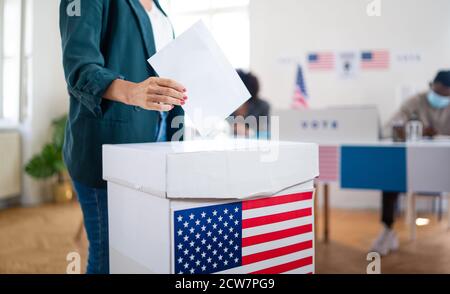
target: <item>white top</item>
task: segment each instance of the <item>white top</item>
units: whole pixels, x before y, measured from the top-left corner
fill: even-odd
[[[172,26],[169,20],[154,3],[151,11],[147,11],[149,16],[152,27],[156,50],[158,52],[166,45],[173,40],[173,31]]]
[[[169,20],[156,5],[154,2],[151,11],[147,11],[152,26],[153,34],[155,45],[156,52],[160,51],[166,45],[173,40],[173,29],[171,24]],[[158,128],[158,132],[157,141],[159,142],[167,140],[165,132],[166,127],[166,123],[167,113],[163,112],[160,112],[161,118],[161,122]]]

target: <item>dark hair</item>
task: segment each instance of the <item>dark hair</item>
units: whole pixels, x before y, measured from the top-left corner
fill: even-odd
[[[450,87],[450,71],[439,71],[433,82],[436,83],[440,83],[445,86],[448,87]]]
[[[252,97],[252,99],[259,99],[259,95],[260,85],[257,77],[250,72],[246,72],[242,69],[238,69],[237,72],[239,76],[250,93]]]

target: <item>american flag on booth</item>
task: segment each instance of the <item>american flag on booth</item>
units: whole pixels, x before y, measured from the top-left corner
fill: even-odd
[[[314,53],[309,53],[308,56],[307,60],[308,64],[308,69],[312,71],[316,71],[317,70],[321,71],[332,70],[335,68],[335,57],[333,53],[331,52],[316,52]]]
[[[361,68],[364,69],[368,70],[373,69],[388,69],[390,65],[390,54],[388,50],[374,50],[372,51],[365,51],[361,53]]]
[[[301,108],[308,108],[308,99],[309,99],[306,86],[305,79],[304,79],[302,67],[298,64],[297,72],[295,88],[294,92],[292,108],[296,109]]]
[[[304,192],[273,197],[179,210],[175,210],[173,214],[174,261],[174,271],[178,274],[195,274],[226,273],[247,274],[314,273],[313,259],[314,255],[313,212],[313,191]]]
[[[325,146],[321,145],[319,148],[319,169],[320,175],[318,180],[324,182],[334,182],[338,181],[339,177],[339,170],[340,166],[339,159],[339,146]]]

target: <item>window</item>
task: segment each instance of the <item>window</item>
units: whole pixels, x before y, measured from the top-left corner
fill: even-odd
[[[0,88],[0,120],[17,123],[19,119],[20,99],[21,63],[22,9],[22,0],[0,0]]]
[[[175,30],[177,36],[187,29],[198,20],[202,19],[211,31],[227,57],[234,67],[248,69],[249,67],[250,45],[250,39],[249,16],[248,12],[249,0],[197,0],[193,1],[179,0],[160,1],[165,4]]]

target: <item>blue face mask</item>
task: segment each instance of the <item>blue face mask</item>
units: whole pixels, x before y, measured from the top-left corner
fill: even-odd
[[[430,90],[427,96],[428,101],[432,107],[438,109],[442,109],[448,107],[450,104],[450,97],[442,96],[438,94],[431,90]]]

